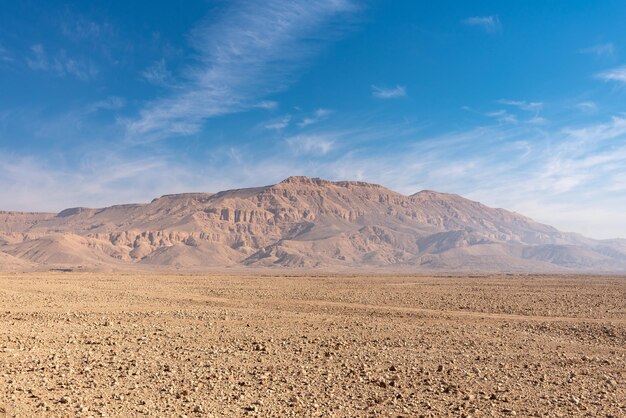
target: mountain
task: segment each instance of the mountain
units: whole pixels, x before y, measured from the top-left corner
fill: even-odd
[[[79,207],[64,210],[57,214],[0,212],[0,270],[39,268],[70,268],[105,269],[154,268],[200,269],[230,267],[278,267],[346,269],[383,267],[411,271],[432,270],[519,271],[578,271],[617,272],[626,270],[626,240],[593,240],[576,234],[564,233],[516,213],[492,208],[456,195],[425,191],[406,196],[374,184],[352,181],[334,182],[316,178],[290,177],[275,185],[210,193],[190,193],[162,196],[149,203],[120,205],[97,209]]]

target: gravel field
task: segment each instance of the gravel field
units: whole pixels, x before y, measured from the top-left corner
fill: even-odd
[[[238,416],[315,417],[478,417],[489,416],[626,417],[626,278],[612,277],[493,275],[489,276],[315,275],[276,273],[182,275],[167,273],[0,273],[0,417],[135,417],[234,417]]]

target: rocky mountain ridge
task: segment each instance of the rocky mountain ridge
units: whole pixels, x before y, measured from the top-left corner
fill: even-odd
[[[290,177],[275,185],[210,193],[189,193],[163,196],[145,204],[118,205],[100,209],[70,208],[57,214],[41,213],[0,212],[0,269],[77,267],[123,269],[145,266],[163,268],[196,269],[221,267],[370,268],[387,267],[416,271],[428,269],[451,270],[560,271],[582,270],[610,272],[626,270],[626,244],[620,240],[597,241],[574,234],[567,234],[518,214],[501,209],[494,209],[456,195],[425,191],[406,196],[378,185],[355,181],[330,181],[316,178]]]

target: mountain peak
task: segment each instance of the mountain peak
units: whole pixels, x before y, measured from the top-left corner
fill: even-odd
[[[316,177],[312,178],[304,176],[291,176],[278,183],[278,185],[293,185],[316,186],[323,186],[332,185],[340,187],[351,187],[353,186],[371,188],[385,188],[377,184],[360,181],[333,181],[320,178]]]
[[[319,185],[331,183],[330,181],[319,178],[312,178],[304,176],[290,176],[278,183],[279,184],[298,184],[315,185]]]

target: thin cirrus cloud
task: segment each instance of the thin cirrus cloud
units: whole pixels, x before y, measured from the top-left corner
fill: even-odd
[[[96,66],[91,62],[69,56],[65,50],[61,50],[51,55],[46,50],[42,44],[36,44],[31,46],[31,52],[30,56],[26,58],[26,64],[32,71],[39,71],[50,72],[60,77],[68,76],[72,76],[82,80],[90,80],[97,76],[98,70]]]
[[[266,110],[273,110],[277,108],[278,108],[278,102],[269,100],[265,100],[253,105],[253,107]]]
[[[598,143],[596,142],[609,140],[626,136],[626,118],[623,117],[613,116],[610,122],[595,124],[590,126],[574,128],[567,128],[563,130],[570,140],[576,140],[578,145],[590,142]]]
[[[171,72],[168,70],[164,59],[160,59],[147,68],[141,72],[141,77],[150,83],[160,86],[164,86],[168,85],[172,76]]]
[[[31,45],[31,50],[32,54],[30,57],[26,58],[26,62],[28,66],[31,70],[48,70],[48,61],[44,49],[43,45],[39,44]]]
[[[292,118],[291,115],[285,115],[285,116],[275,119],[268,121],[262,126],[266,129],[273,130],[280,130],[284,129],[288,127]]]
[[[608,70],[596,74],[597,78],[606,82],[616,82],[622,84],[626,84],[626,65]]]
[[[593,113],[597,112],[598,108],[598,106],[595,102],[591,101],[585,101],[583,102],[577,103],[574,107],[579,110],[586,113]]]
[[[549,123],[549,120],[543,117],[539,116],[534,116],[525,122],[531,125],[545,125]]]
[[[13,56],[11,55],[9,51],[0,44],[0,63],[4,62],[6,63],[13,62],[14,60]]]
[[[242,2],[240,6],[227,9],[218,21],[213,23],[205,21],[192,30],[190,37],[198,56],[197,61],[189,66],[183,77],[168,96],[151,101],[141,110],[137,118],[126,121],[127,133],[131,140],[146,140],[161,139],[171,136],[191,134],[198,132],[207,118],[246,110],[258,106],[263,97],[282,90],[295,81],[297,70],[304,66],[319,50],[323,45],[341,34],[343,27],[357,8],[348,0],[329,0],[310,2],[302,0],[287,2],[273,0],[262,4]]]
[[[496,120],[501,123],[506,123],[515,124],[519,122],[517,116],[510,114],[506,109],[501,109],[499,110],[485,113],[485,116],[492,118]]]
[[[550,121],[538,115],[543,107],[543,102],[536,102],[520,100],[501,99],[496,102],[507,107],[510,109],[499,109],[499,110],[486,113],[485,115],[496,120],[502,124],[516,124],[521,121],[527,124],[537,126],[546,124]],[[524,119],[521,114],[512,114],[511,109],[531,113],[532,117]]]
[[[126,103],[125,99],[115,96],[110,96],[102,100],[97,101],[88,106],[87,107],[87,113],[94,112],[101,110],[115,110],[120,109],[124,107]]]
[[[500,31],[502,26],[499,17],[496,15],[489,16],[475,16],[469,17],[463,20],[464,24],[469,26],[478,27],[484,30],[489,33],[495,33]]]
[[[610,43],[600,44],[594,45],[590,47],[580,49],[579,52],[583,54],[587,54],[599,56],[613,56],[615,52],[615,47],[613,43],[609,42]]]
[[[382,99],[391,99],[405,97],[406,95],[406,88],[403,86],[397,85],[394,87],[389,88],[385,87],[381,87],[373,85],[372,88],[372,94],[375,98]]]
[[[543,108],[543,102],[532,102],[516,100],[500,99],[497,103],[518,108],[521,110],[531,112],[537,112]]]
[[[286,142],[290,149],[297,155],[327,155],[332,149],[335,142],[334,138],[324,135],[296,135],[286,139]]]
[[[313,112],[313,114],[304,118],[301,122],[297,123],[299,127],[305,127],[311,125],[316,124],[326,119],[332,112],[330,109],[320,108]]]

